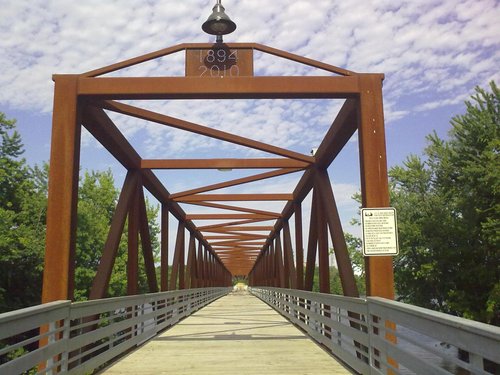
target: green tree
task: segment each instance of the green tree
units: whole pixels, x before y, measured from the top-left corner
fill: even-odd
[[[365,268],[364,257],[362,251],[362,243],[361,239],[349,233],[345,233],[345,237],[348,251],[351,262],[353,269],[358,290],[360,295],[366,295],[365,274]]]
[[[22,156],[24,149],[20,135],[15,128],[15,120],[8,120],[4,114],[0,112],[0,238],[0,312],[16,309],[39,303],[40,299],[42,268],[45,231],[46,181],[46,168],[30,168]]]
[[[85,172],[80,182],[78,209],[78,220],[75,279],[75,300],[87,300],[92,282],[96,273],[118,199],[119,191],[115,186],[113,174],[109,170],[105,172]],[[109,297],[126,295],[127,287],[127,231],[124,230],[118,251],[110,281],[108,292]],[[156,219],[159,210],[146,201],[147,212],[154,255],[156,259],[159,247],[157,237],[159,229]],[[139,292],[148,292],[147,282],[142,254],[139,249]]]
[[[24,148],[20,134],[16,131],[15,120],[10,120],[0,111],[0,308],[0,312],[17,309],[40,303],[45,244],[48,165],[29,167],[23,158]],[[119,191],[115,187],[111,171],[105,172],[85,172],[80,181],[79,191],[75,281],[75,300],[83,300],[88,298],[89,290],[96,272],[117,202]],[[126,295],[127,234],[125,230],[120,246],[110,282],[109,291],[110,296]],[[152,245],[156,256],[159,248],[157,237],[159,230],[157,222],[158,208],[146,201]],[[147,285],[142,254],[139,258],[139,292],[147,292]]]
[[[397,293],[400,299],[407,302],[494,324],[500,324],[500,154],[500,92],[493,81],[490,85],[491,93],[477,87],[471,101],[466,102],[466,114],[454,117],[451,121],[452,129],[447,140],[440,139],[435,133],[428,136],[429,145],[425,150],[424,159],[413,155],[409,156],[402,166],[394,167],[389,171],[392,205],[398,209],[398,221],[401,253],[395,260],[395,273]]]

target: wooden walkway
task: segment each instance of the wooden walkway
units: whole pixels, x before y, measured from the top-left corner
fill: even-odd
[[[236,292],[222,298],[209,305],[153,339],[112,366],[104,370],[104,374],[227,374],[256,374],[260,375],[279,374],[347,374],[351,373],[289,322],[260,300],[245,292]]]

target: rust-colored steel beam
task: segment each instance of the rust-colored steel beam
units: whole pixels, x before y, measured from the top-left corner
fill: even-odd
[[[274,244],[274,241],[272,241],[267,245],[266,245],[269,250],[269,252],[271,260],[271,269],[272,273],[270,278],[271,286],[276,287],[280,286],[279,285],[279,280],[277,272],[276,256]],[[260,279],[259,282],[261,281]]]
[[[235,144],[255,149],[277,155],[310,163],[315,161],[311,156],[299,153],[236,135],[182,120],[172,117],[128,105],[112,101],[106,101],[104,102],[99,102],[105,109],[130,116],[149,121],[186,131]]]
[[[188,248],[188,256],[186,268],[186,288],[196,288],[196,280],[195,257],[196,251],[195,253],[196,248],[195,237],[191,232],[190,236]]]
[[[262,180],[284,175],[291,173],[297,172],[303,170],[303,168],[293,168],[289,169],[287,168],[285,169],[280,169],[275,171],[267,172],[238,179],[231,180],[224,182],[216,184],[206,186],[181,192],[176,193],[169,196],[173,199],[196,194],[225,188]]]
[[[186,216],[186,220],[211,220],[232,219],[269,219],[268,215],[252,214],[188,214]]]
[[[286,59],[293,61],[316,68],[324,70],[333,73],[339,74],[345,76],[355,75],[355,72],[351,71],[328,64],[307,58],[306,57],[294,54],[281,50],[264,45],[260,44],[252,44],[252,48],[267,53]],[[228,48],[234,48],[231,43]]]
[[[358,101],[355,99],[347,99],[337,115],[332,125],[327,132],[323,140],[315,154],[316,161],[315,166],[319,169],[327,169],[336,157],[351,138],[357,129],[357,109]]]
[[[241,235],[243,234],[239,233],[236,235],[227,235],[205,236],[203,237],[207,240],[228,240],[249,241],[253,241],[256,239],[267,239],[268,237],[269,236],[259,235],[254,235],[250,236],[246,235]]]
[[[233,251],[223,250],[217,251],[217,253],[223,260],[226,259],[226,261],[228,256],[232,259],[248,258],[252,258],[257,256],[260,249],[254,250],[248,250],[248,251],[240,249],[236,249]]]
[[[217,246],[233,246],[242,244],[246,245],[257,246],[263,246],[265,243],[265,241],[243,242],[231,240],[229,241],[225,241],[211,242],[212,247]]]
[[[140,157],[103,110],[87,104],[84,109],[83,118],[83,124],[89,131],[106,149],[110,151],[113,155],[123,166],[129,170],[134,169],[140,169]],[[170,194],[165,188],[151,170],[142,170],[142,178],[144,187],[162,203],[166,205],[172,215],[179,221],[185,221],[185,225],[188,230],[195,233],[198,240],[203,242],[210,252],[210,247],[205,241],[201,233],[199,233],[193,223],[185,219],[186,215],[178,203],[170,199]]]
[[[128,170],[140,168],[141,159],[139,155],[103,110],[91,105],[85,105],[83,111],[83,125],[115,158],[119,162]]]
[[[358,101],[351,99],[347,99],[338,114],[320,145],[315,155],[316,164],[326,169],[333,159],[330,155],[338,155],[355,131],[357,127],[352,125],[352,117],[357,114],[357,109]],[[276,222],[275,227],[269,238],[268,243],[269,245],[274,235],[282,228],[284,220],[289,219],[294,212],[294,204],[303,200],[311,190],[313,186],[316,170],[315,168],[310,167],[305,172],[293,192],[294,200],[286,204],[281,214],[282,217]],[[383,77],[379,73],[372,76]]]
[[[205,287],[205,280],[204,269],[203,265],[204,259],[203,254],[204,250],[202,242],[198,242],[198,251],[196,265],[196,270],[198,277],[198,283],[197,287],[201,288]]]
[[[257,254],[253,255],[247,255],[243,254],[241,255],[237,254],[223,255],[225,254],[221,255],[223,263],[227,266],[232,265],[236,265],[240,266],[251,267],[253,262],[257,257]]]
[[[90,290],[89,300],[104,298],[106,295],[113,267],[124,227],[125,222],[130,206],[132,200],[137,191],[138,174],[133,172],[128,172],[121,192],[118,201],[113,217],[111,225],[99,265]]]
[[[130,204],[128,216],[128,236],[127,240],[128,244],[127,269],[127,295],[134,295],[138,294],[139,280],[139,210],[140,212],[139,203],[140,198],[138,192],[139,186],[137,185]]]
[[[154,261],[153,251],[151,243],[151,240],[145,200],[142,184],[140,184],[138,189],[139,199],[139,225],[142,249],[144,262],[145,266],[145,270],[147,278],[149,290],[152,293],[158,292],[158,286],[156,277],[156,273]]]
[[[178,228],[177,233],[175,246],[174,255],[172,266],[172,271],[170,277],[170,283],[169,290],[177,290],[177,281],[178,277],[180,268],[181,260],[184,256],[184,245],[185,231],[185,227],[184,223],[180,221],[178,224]],[[182,280],[184,277],[182,274]],[[183,259],[182,262],[183,265]]]
[[[187,204],[214,208],[233,211],[244,212],[262,215],[266,217],[264,220],[271,220],[282,217],[280,213],[273,212],[249,208],[230,205],[216,203],[206,202],[182,202]]]
[[[42,303],[60,300],[73,299],[77,209],[80,153],[81,121],[77,105],[77,76],[55,76],[54,107],[52,129],[47,218],[45,257],[44,266],[42,296]]]
[[[288,201],[293,200],[293,195],[284,193],[274,193],[270,194],[202,194],[186,196],[182,198],[176,199],[175,201],[179,202],[222,201]]]
[[[318,171],[317,176],[317,183],[319,188],[319,192],[329,228],[340,277],[344,295],[352,297],[359,297],[359,293],[353,271],[342,226],[335,201],[333,191],[327,171]]]
[[[359,122],[358,130],[361,171],[361,186],[363,207],[389,207],[389,198],[384,121],[382,97],[382,77],[370,75],[361,75],[360,85]],[[365,257],[366,283],[367,295],[394,299],[394,275],[392,257],[385,257]]]
[[[173,46],[143,55],[136,57],[123,61],[104,67],[83,73],[82,76],[89,77],[94,77],[109,73],[145,62],[168,55],[174,53],[181,51],[187,48],[188,44],[179,44],[174,46]]]
[[[253,232],[251,231],[269,231],[273,229],[275,227],[271,226],[232,226],[228,227],[215,228],[205,229],[201,229],[202,232],[210,232],[214,233],[231,231],[235,232],[240,231],[246,232],[247,231]]]
[[[328,231],[325,211],[317,182],[314,189],[319,191],[318,192],[316,203],[317,207],[317,226],[316,226],[318,241],[318,253],[319,275],[319,287],[320,293],[330,293],[330,279],[329,264]]]
[[[301,201],[294,204],[295,231],[296,258],[296,288],[300,290],[304,290],[304,263],[303,240],[302,215]]]
[[[276,262],[277,270],[278,286],[281,288],[287,288],[286,281],[284,272],[284,268],[283,259],[281,245],[280,237],[276,235],[275,240],[275,246]]]
[[[318,222],[317,203],[318,199],[316,191],[313,191],[313,194],[311,206],[311,210],[309,226],[309,233],[307,253],[307,258],[305,274],[304,285],[304,290],[308,291],[312,291],[317,253],[318,235],[317,229],[319,224]]]
[[[225,227],[229,227],[239,225],[250,224],[264,221],[271,220],[272,219],[251,219],[247,220],[243,220],[228,222],[210,225],[204,226],[197,226],[198,231],[202,231],[205,229],[211,229]]]
[[[283,228],[286,232],[283,245],[285,265],[288,275],[291,258],[291,240],[287,221],[296,210],[296,206],[307,194],[315,183],[317,191],[315,204],[321,206],[316,214],[319,227],[312,230],[312,242],[320,247],[320,268],[324,268],[328,232],[325,223],[330,225],[333,240],[338,242],[340,237],[334,238],[334,219],[323,204],[335,205],[334,200],[328,200],[328,189],[324,183],[320,186],[317,170],[325,170],[352,135],[358,126],[363,127],[364,141],[360,130],[360,153],[362,161],[362,184],[370,185],[367,169],[375,168],[376,161],[371,163],[368,168],[364,164],[369,156],[365,151],[366,143],[370,138],[370,121],[381,123],[373,132],[383,131],[383,118],[381,102],[381,75],[355,75],[351,72],[286,52],[255,44],[233,44],[234,48],[250,48],[339,74],[344,77],[243,77],[207,78],[202,85],[193,77],[110,78],[90,78],[159,57],[191,48],[200,48],[201,44],[183,44],[89,72],[76,78],[78,82],[74,89],[78,92],[80,102],[100,106],[109,110],[278,155],[289,159],[235,160],[219,159],[214,161],[200,160],[173,161],[147,160],[143,163],[101,108],[90,108],[85,111],[84,123],[109,150],[129,170],[156,165],[162,168],[182,168],[188,164],[190,168],[207,168],[222,163],[218,168],[266,168],[262,163],[268,163],[269,168],[281,168],[293,170],[308,168],[292,194],[245,195],[227,194],[198,194],[205,192],[271,177],[263,174],[194,189],[171,196],[148,168],[142,171],[143,184],[180,222],[187,229],[206,247],[212,287],[230,282],[229,270],[223,268],[230,260],[219,258],[207,240],[218,236],[204,236],[191,220],[203,220],[209,216],[186,215],[177,202],[205,205],[213,208],[226,209],[205,200],[236,201],[288,200],[281,214],[270,215],[237,207],[228,209],[250,213],[241,219],[249,223],[261,220],[277,219],[258,259],[265,255],[267,247],[275,240],[280,252],[274,252],[275,266],[281,253],[279,233]],[[341,98],[347,99],[314,158],[306,155],[219,131],[142,109],[104,99],[204,98]],[[224,234],[222,241],[247,241],[261,238],[250,233],[237,233],[240,222],[234,222],[229,225],[206,226],[206,230]],[[263,274],[267,262],[263,259],[252,279],[265,281]],[[178,257],[177,272],[184,272],[184,253]],[[252,269],[258,262],[252,263],[247,260],[238,260]],[[377,260],[373,263],[380,272],[381,263]],[[289,276],[285,280],[294,282],[298,278]],[[378,288],[380,280],[371,284]],[[278,176],[284,171],[272,171]],[[179,277],[180,283],[184,284],[184,277]],[[274,284],[284,285],[281,279]],[[367,261],[367,275],[371,273]],[[273,165],[270,161],[286,164]],[[384,148],[383,162],[385,163],[385,143]],[[141,241],[149,232],[141,235]],[[220,218],[211,214],[211,219]],[[363,186],[363,194],[368,190]],[[323,279],[325,272],[319,273]],[[364,203],[369,199],[363,196]],[[358,112],[358,103],[362,107]]]
[[[87,77],[94,77],[109,73],[159,58],[188,49],[209,49],[214,47],[214,44],[206,43],[183,43],[136,57],[120,62],[81,74]],[[347,76],[356,74],[354,72],[315,60],[257,43],[229,43],[225,45],[230,49],[253,49],[306,65],[333,73]]]
[[[218,254],[225,253],[223,252],[240,253],[252,252],[260,251],[260,247],[254,247],[236,246],[233,246],[229,247],[213,247],[214,251]]]
[[[260,158],[258,159],[164,159],[160,160],[144,159],[141,162],[141,168],[146,169],[267,169],[280,168],[299,169],[308,167],[311,163],[285,158]]]
[[[221,254],[222,260],[226,266],[230,264],[234,265],[236,264],[240,266],[251,267],[256,258],[257,258],[258,254],[254,253],[256,254]]]
[[[204,287],[208,287],[210,286],[210,282],[209,263],[209,255],[210,253],[204,247],[203,252],[203,262],[202,266],[204,278]]]
[[[285,221],[283,229],[283,236],[284,254],[286,254],[285,258],[286,262],[286,272],[288,275],[290,282],[290,288],[295,289],[297,288],[297,276],[293,256],[292,242],[291,238],[290,229],[288,221]]]
[[[168,291],[168,261],[169,229],[168,218],[169,220],[168,209],[165,204],[161,204],[161,226],[160,233],[161,237],[160,250],[160,270],[161,274],[160,279],[160,285],[161,291]]]
[[[86,77],[94,77],[109,73],[126,68],[175,53],[185,50],[192,49],[209,49],[215,46],[209,43],[183,43],[136,57],[120,62],[81,74]],[[313,67],[337,74],[347,76],[357,74],[351,71],[291,53],[264,45],[256,43],[229,43],[225,45],[230,49],[253,49]]]
[[[267,235],[250,233],[238,232],[224,232],[225,234],[238,236],[242,239],[248,238],[249,239],[262,239],[266,238],[267,240],[268,236]]]
[[[343,99],[357,96],[359,92],[358,76],[335,77],[305,76],[282,77],[278,76],[260,76],[258,77],[227,77],[205,78],[201,86],[199,77],[133,77],[79,78],[78,87],[78,95],[93,96],[108,99],[136,99],[141,100],[150,99],[299,99],[320,98]]]

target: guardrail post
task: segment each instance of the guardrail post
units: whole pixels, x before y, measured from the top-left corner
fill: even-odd
[[[62,339],[65,340],[69,340],[70,334],[70,323],[69,316],[63,320],[63,330]],[[65,373],[68,369],[68,366],[69,354],[67,350],[64,350],[62,354],[61,361],[61,372]]]
[[[53,345],[56,341],[56,332],[55,334],[56,326],[56,322],[50,322],[48,325],[48,329],[50,333],[48,337],[48,346]],[[50,369],[48,373],[49,374],[53,374],[53,372],[52,368],[54,365],[54,359],[55,358],[51,357],[46,361],[46,368]]]

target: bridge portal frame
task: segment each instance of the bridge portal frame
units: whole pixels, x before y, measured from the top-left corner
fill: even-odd
[[[227,267],[248,271],[249,284],[311,289],[316,252],[319,256],[320,292],[329,292],[328,232],[332,238],[345,296],[358,296],[327,168],[358,129],[362,202],[363,207],[388,207],[389,202],[382,91],[383,74],[366,74],[353,72],[262,45],[233,43],[225,45],[231,49],[252,49],[327,71],[335,76],[269,77],[260,76],[203,78],[193,77],[101,77],[106,74],[181,51],[204,48],[213,48],[214,44],[181,44],[82,74],[53,76],[55,83],[48,200],[46,248],[42,302],[73,298],[78,186],[81,126],[85,127],[129,172],[118,203],[101,264],[92,289],[91,298],[104,298],[116,252],[117,240],[122,231],[126,216],[135,213],[139,220],[129,220],[129,234],[141,234],[150,290],[157,290],[144,211],[143,187],[149,190],[162,204],[162,266],[161,289],[168,290],[168,247],[166,243],[168,212],[179,221],[173,274],[170,278],[170,287],[176,286],[177,273],[180,288],[192,286],[221,286],[231,284],[231,273]],[[302,170],[306,170],[293,193],[285,198],[287,203],[282,213],[264,213],[264,218],[274,216],[278,218],[256,258],[250,253],[232,258],[224,253],[224,261],[213,249],[208,236],[201,232],[178,204],[187,197],[169,193],[148,167],[153,161],[142,160],[103,110],[111,111],[189,131],[233,143],[251,147],[287,158],[289,162],[279,165],[280,170],[255,176],[253,181]],[[215,130],[121,103],[115,100],[134,99],[266,99],[319,98],[346,99],[344,104],[326,135],[314,157]],[[366,262],[367,295],[394,299],[392,257],[367,257]],[[304,273],[303,266],[301,201],[313,189],[313,202],[308,243],[308,259]],[[129,281],[137,276],[137,237],[129,245]],[[184,276],[184,227],[191,233],[188,258],[188,275]],[[227,232],[236,241],[258,240],[259,236],[251,233]],[[289,226],[293,214],[295,218],[296,236],[295,240],[296,252],[294,261]],[[259,222],[258,213],[250,213],[245,223]],[[244,183],[240,180],[219,184],[218,188]],[[199,205],[216,206],[198,195]],[[197,240],[201,249],[196,256],[193,239]],[[227,195],[225,200],[238,200],[236,195]],[[129,293],[135,293],[134,285],[129,285]],[[214,190],[212,185],[203,191]],[[166,167],[173,165],[159,161]],[[226,160],[226,167],[233,165]],[[191,285],[184,285],[189,278]]]

